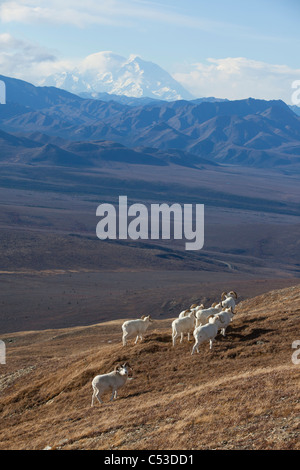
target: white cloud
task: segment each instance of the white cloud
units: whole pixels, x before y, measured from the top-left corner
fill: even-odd
[[[0,73],[3,75],[26,80],[36,83],[38,76],[45,76],[58,70],[65,69],[72,66],[68,61],[62,61],[58,59],[56,54],[52,51],[37,44],[29,41],[16,38],[10,34],[4,33],[0,35]]]
[[[226,32],[232,34],[234,30],[243,33],[243,28],[240,26],[193,15],[183,14],[181,10],[177,10],[171,5],[166,5],[152,1],[132,0],[63,0],[40,0],[37,7],[37,0],[2,0],[0,7],[0,20],[4,23],[16,22],[28,24],[45,22],[55,24],[67,24],[79,27],[84,27],[92,25],[110,25],[128,27],[141,27],[141,20],[177,25],[181,27],[196,28],[205,31],[211,31],[222,28],[223,34]]]
[[[292,95],[292,84],[295,80],[300,79],[300,69],[294,69],[285,65],[280,65],[270,64],[241,57],[235,58],[228,57],[223,59],[217,59],[209,58],[206,63],[198,63],[183,66],[183,70],[173,73],[173,77],[194,95],[198,97],[211,96],[230,99],[242,99],[250,97],[261,99],[281,99],[291,105]]]

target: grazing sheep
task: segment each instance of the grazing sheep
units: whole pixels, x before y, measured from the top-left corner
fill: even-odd
[[[212,349],[213,342],[218,333],[218,331],[222,326],[220,321],[219,314],[209,317],[209,323],[198,327],[194,329],[193,335],[195,339],[195,343],[192,350],[192,356],[196,349],[199,354],[199,345],[206,341],[210,341],[210,349]]]
[[[232,307],[228,307],[230,308],[223,308],[222,312],[218,314],[220,321],[222,325],[221,329],[221,333],[225,338],[225,335],[226,329],[232,320],[234,316],[234,313]]]
[[[180,342],[182,342],[184,334],[187,333],[188,337],[188,342],[190,339],[190,333],[194,330],[195,322],[195,316],[193,311],[190,311],[190,312],[187,316],[180,318],[175,319],[172,323],[172,338],[173,346],[175,346],[176,339],[179,333],[181,337]]]
[[[222,307],[223,307],[227,308],[232,307],[233,311],[235,309],[237,296],[236,292],[232,291],[228,293],[224,292],[223,292],[221,296],[221,301]]]
[[[138,338],[143,339],[143,335],[146,331],[149,326],[150,322],[154,321],[152,320],[150,315],[146,316],[145,318],[144,314],[141,318],[142,319],[131,320],[124,322],[122,326],[123,335],[122,337],[123,345],[124,347],[127,343],[127,337],[129,337],[137,334],[136,339],[134,344],[136,344],[138,340]]]
[[[219,304],[214,303],[210,308],[206,309],[198,310],[196,313],[196,327],[203,325],[207,323],[208,323],[210,315],[211,316],[217,314],[222,311],[222,307],[220,302]]]
[[[98,375],[92,380],[92,384],[93,392],[91,406],[94,407],[94,399],[97,398],[100,404],[102,404],[101,395],[108,390],[112,390],[112,394],[110,400],[111,401],[115,398],[116,400],[118,389],[121,387],[127,382],[129,370],[133,369],[127,362],[122,365],[118,366],[111,372],[106,374]]]

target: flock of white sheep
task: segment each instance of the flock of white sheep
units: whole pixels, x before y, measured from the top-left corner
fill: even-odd
[[[214,341],[219,331],[225,337],[227,327],[233,319],[237,296],[235,291],[221,293],[221,302],[212,304],[210,308],[205,309],[203,304],[199,305],[194,304],[188,309],[181,312],[178,318],[172,322],[172,342],[174,347],[176,343],[176,338],[180,336],[181,343],[186,333],[189,342],[191,333],[193,334],[195,341],[191,354],[193,355],[196,350],[199,354],[199,346],[203,343],[209,341],[211,350]],[[102,405],[101,395],[108,390],[112,390],[111,401],[116,398],[118,389],[124,385],[129,378],[129,374],[132,369],[128,362],[118,366],[111,372],[107,374],[97,375],[92,382],[93,393],[91,406],[93,406],[95,397]],[[122,338],[123,346],[127,346],[127,340],[129,337],[136,336],[135,345],[139,339],[142,340],[144,335],[152,321],[150,314],[149,316],[143,316],[139,319],[131,320],[124,322],[122,326]]]

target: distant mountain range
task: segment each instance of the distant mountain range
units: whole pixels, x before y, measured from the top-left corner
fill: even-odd
[[[104,92],[119,95],[138,98],[147,97],[165,100],[192,99],[192,95],[181,85],[173,79],[169,73],[153,62],[146,61],[137,56],[130,56],[128,59],[109,51],[105,51],[90,55],[77,67],[70,71],[66,71],[49,76],[43,84],[47,86],[53,86],[64,89],[76,94],[84,94],[89,98],[98,98],[100,93]]]
[[[142,98],[123,98],[123,102],[112,100],[87,99],[54,87],[38,87],[23,81],[1,76],[0,80],[5,81],[7,90],[7,105],[0,105],[0,160],[11,159],[37,164],[84,165],[100,165],[112,161],[125,161],[129,163],[148,163],[162,165],[173,163],[189,166],[216,164],[227,164],[249,166],[260,168],[300,168],[300,118],[281,100],[268,101],[251,99],[234,101],[220,100],[213,98],[167,101]]]

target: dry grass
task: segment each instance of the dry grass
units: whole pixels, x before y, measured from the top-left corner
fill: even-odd
[[[54,449],[134,449],[165,450],[216,449],[300,449],[300,405],[299,388],[300,366],[292,363],[292,341],[299,339],[300,285],[271,292],[240,303],[233,324],[229,327],[226,339],[219,335],[212,352],[206,344],[198,355],[190,356],[192,344],[186,341],[173,349],[171,342],[171,320],[157,320],[142,343],[122,348],[121,340],[120,320],[86,327],[7,334],[2,338],[7,344],[7,365],[0,365],[0,414],[1,420],[0,449],[42,449],[49,445]],[[121,389],[117,400],[113,403],[108,402],[91,408],[91,381],[94,375],[112,370],[115,364],[127,359],[134,368],[134,379]]]

